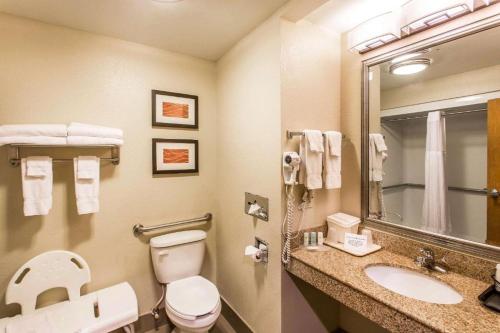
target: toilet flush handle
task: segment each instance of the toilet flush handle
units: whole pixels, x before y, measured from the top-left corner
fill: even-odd
[[[169,254],[169,251],[167,250],[161,250],[163,251],[159,251],[158,254],[160,256],[165,256]]]

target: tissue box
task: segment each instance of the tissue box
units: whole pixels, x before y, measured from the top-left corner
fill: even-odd
[[[357,234],[360,221],[360,218],[343,213],[335,213],[327,217],[328,229],[327,241],[331,243],[344,243],[345,233],[350,233]]]

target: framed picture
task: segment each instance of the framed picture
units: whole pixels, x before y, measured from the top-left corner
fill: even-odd
[[[153,167],[153,174],[166,174],[189,173],[198,173],[198,140],[192,140],[160,139],[153,139],[152,143]]]
[[[165,127],[198,128],[198,96],[162,91],[156,90],[152,90],[152,125],[155,126]]]

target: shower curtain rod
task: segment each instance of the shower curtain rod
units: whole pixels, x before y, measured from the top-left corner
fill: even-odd
[[[481,109],[467,110],[463,111],[449,112],[444,112],[443,115],[444,117],[451,116],[465,114],[473,113],[478,112],[482,112],[487,111],[486,107]],[[382,122],[392,122],[409,120],[418,119],[422,119],[427,118],[427,113],[426,115],[416,116],[403,117],[399,118],[385,119],[381,119]]]

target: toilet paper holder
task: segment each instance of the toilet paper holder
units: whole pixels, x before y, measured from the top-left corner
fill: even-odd
[[[258,263],[260,262],[265,263],[269,262],[268,261],[269,246],[267,242],[257,237],[255,237],[255,241],[254,246],[248,245],[245,250],[245,255],[250,256],[251,256],[254,261],[254,262]]]

